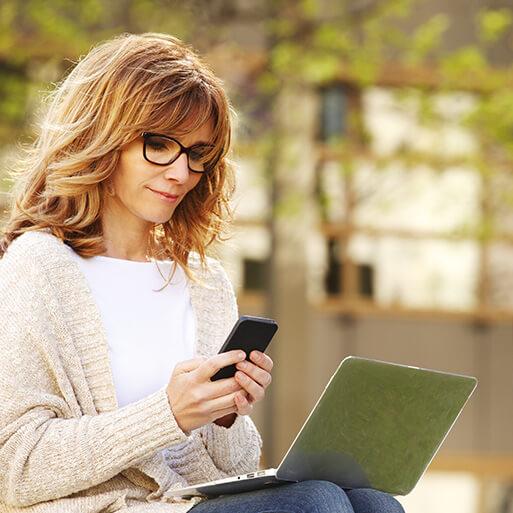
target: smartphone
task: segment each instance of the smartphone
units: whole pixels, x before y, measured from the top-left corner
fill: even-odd
[[[246,354],[246,360],[250,361],[250,354],[254,349],[264,353],[266,349],[278,328],[276,320],[261,317],[247,316],[241,316],[236,323],[219,352],[220,353],[230,351],[236,349],[242,349]],[[213,381],[221,379],[233,377],[237,369],[234,365],[230,365],[219,370],[211,379]]]

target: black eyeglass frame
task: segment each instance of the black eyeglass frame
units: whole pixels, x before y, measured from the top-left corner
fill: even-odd
[[[189,153],[196,145],[191,146],[187,147],[182,144],[177,140],[169,136],[162,134],[150,132],[142,132],[140,136],[144,138],[143,149],[143,155],[146,161],[152,164],[160,166],[166,166],[171,164],[177,160],[184,152],[187,156],[187,162],[189,171],[199,174],[205,174],[212,170],[216,166],[213,164],[206,166],[203,171],[195,170],[190,167],[189,160]],[[154,137],[154,136],[166,139],[172,141],[178,145],[180,149],[180,151],[174,158],[169,161],[165,163],[158,163],[151,160],[147,157],[146,150],[147,138],[150,137]]]

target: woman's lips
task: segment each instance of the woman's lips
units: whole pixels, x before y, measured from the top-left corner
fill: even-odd
[[[154,190],[148,187],[148,189],[161,199],[169,203],[173,203],[176,202],[179,196],[177,195],[172,195]]]

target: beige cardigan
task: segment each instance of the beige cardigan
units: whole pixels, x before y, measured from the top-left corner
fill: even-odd
[[[170,499],[162,496],[166,489],[251,471],[257,469],[262,441],[250,417],[240,415],[230,429],[210,424],[185,435],[177,425],[169,404],[165,387],[137,402],[118,409],[109,360],[106,338],[99,311],[84,276],[62,241],[47,230],[24,233],[12,242],[0,263],[0,513],[111,513],[128,509],[131,513],[181,513],[191,508],[197,500]],[[197,257],[191,256],[191,265],[203,279],[203,285],[189,283],[197,329],[196,353],[205,356],[215,354],[237,318],[237,308],[232,286],[218,261],[209,259],[208,272],[201,270]],[[160,451],[168,447],[166,458]]]

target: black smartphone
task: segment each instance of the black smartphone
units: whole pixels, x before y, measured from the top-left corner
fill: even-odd
[[[219,352],[220,353],[230,351],[236,349],[242,349],[246,354],[246,360],[250,361],[250,354],[254,349],[264,353],[266,349],[278,328],[277,322],[272,319],[250,316],[241,316],[236,323]],[[237,369],[234,365],[230,365],[219,370],[211,379],[213,381],[234,376]]]

